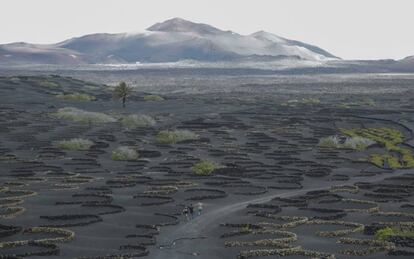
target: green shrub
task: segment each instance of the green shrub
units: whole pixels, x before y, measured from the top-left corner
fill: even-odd
[[[199,137],[198,135],[188,130],[175,130],[173,131],[165,130],[159,132],[156,137],[156,142],[162,144],[174,144],[181,141],[198,139]]]
[[[157,102],[166,100],[162,97],[157,95],[146,95],[148,96],[144,96],[144,100],[147,101],[154,101]]]
[[[366,98],[362,100],[361,103],[368,106],[375,106],[376,104],[374,100],[369,98]]]
[[[378,143],[382,144],[389,149],[398,144],[402,143],[404,139],[404,135],[399,131],[392,128],[387,128],[383,127],[381,128],[363,128],[345,129],[341,129],[341,132],[346,135],[353,137],[358,136],[370,139]]]
[[[371,99],[367,98],[365,99],[359,100],[351,102],[345,102],[340,104],[339,107],[343,108],[347,108],[363,106],[375,106],[375,101]]]
[[[411,152],[409,153],[403,153],[402,156],[402,160],[403,160],[405,164],[404,166],[408,168],[414,168],[414,157],[411,153]],[[408,150],[407,148],[406,150]]]
[[[395,169],[402,168],[405,167],[400,163],[399,158],[392,155],[386,154],[383,155],[379,154],[372,154],[369,159],[370,162],[380,167],[386,167],[391,169]]]
[[[403,167],[400,163],[399,158],[396,157],[391,155],[389,155],[385,158],[387,159],[387,163],[389,167],[389,168],[394,169],[402,168]]]
[[[79,109],[71,107],[66,107],[58,110],[56,113],[52,114],[52,116],[59,119],[70,120],[75,122],[84,123],[105,123],[114,122],[117,120],[116,119],[110,116],[103,113],[86,111]]]
[[[151,117],[146,115],[142,115],[132,114],[134,115],[129,115],[122,118],[121,122],[124,127],[128,128],[147,127],[151,127],[155,125],[156,123],[156,121]]]
[[[176,135],[171,131],[161,131],[157,134],[156,138],[156,142],[160,144],[172,144],[176,143]]]
[[[68,140],[60,141],[57,143],[57,147],[61,148],[62,149],[76,151],[89,150],[92,145],[95,144],[91,141],[86,139],[77,138],[76,138]]]
[[[348,109],[352,107],[348,104],[346,103],[342,103],[338,105],[338,107],[344,109]]]
[[[399,146],[404,141],[404,137],[403,133],[395,129],[391,128],[381,127],[383,128],[364,128],[344,129],[340,130],[345,134],[349,136],[356,137],[362,137],[370,139],[384,146],[391,153],[383,155],[374,154],[370,157],[369,161],[378,166],[383,166],[387,164],[389,168],[395,169],[398,168],[414,168],[414,158],[411,150],[403,147]],[[398,157],[394,156],[391,152],[399,153],[402,159],[402,162]]]
[[[388,227],[386,227],[386,228],[378,230],[375,234],[375,239],[385,241],[387,241],[388,238],[393,236],[408,237],[414,237],[414,231],[410,230],[399,230],[394,228]]]
[[[336,136],[328,136],[330,137],[325,137],[321,139],[320,140],[318,146],[325,148],[338,148],[339,146],[339,142],[340,142],[338,137]]]
[[[71,94],[65,94],[57,95],[57,98],[64,100],[71,101],[93,101],[97,99],[93,96],[87,94],[79,93],[73,93]]]
[[[303,98],[301,99],[293,99],[289,100],[285,103],[282,105],[287,106],[293,107],[302,106],[309,106],[318,105],[321,103],[319,99],[317,98]]]
[[[369,159],[370,162],[379,167],[383,167],[384,165],[384,159],[382,155],[378,154],[372,154]]]
[[[45,87],[51,89],[55,89],[60,87],[60,85],[58,83],[50,81],[45,80],[41,80],[39,83],[40,86]]]
[[[217,167],[215,164],[209,161],[201,161],[197,163],[192,167],[192,171],[197,175],[211,175],[212,173]]]
[[[137,160],[139,157],[138,153],[133,149],[129,147],[125,146],[121,146],[114,150],[113,150],[111,158],[114,160],[119,161],[128,161]]]
[[[395,233],[394,229],[390,228],[391,227],[386,227],[386,228],[378,230],[375,234],[375,239],[379,240],[383,240],[384,241],[389,237],[395,235]]]

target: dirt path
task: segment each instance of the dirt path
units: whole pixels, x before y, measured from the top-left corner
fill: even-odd
[[[258,198],[250,199],[210,209],[201,216],[194,219],[189,222],[182,223],[175,228],[168,232],[164,231],[157,248],[151,251],[150,258],[164,259],[166,258],[171,259],[178,258],[176,259],[191,258],[197,254],[185,256],[174,249],[175,241],[180,242],[184,242],[187,240],[205,238],[208,228],[218,226],[225,218],[233,213],[245,209],[250,203],[263,203],[268,202],[277,197],[282,198],[287,198],[307,193],[311,191],[326,190],[335,185],[352,185],[358,182],[362,182],[366,181],[371,182],[378,182],[390,177],[401,175],[409,173],[406,169],[373,176],[355,178],[348,181],[340,182],[334,182],[330,185],[324,185],[323,187],[313,188],[305,188],[298,190],[288,190],[281,193],[274,193]],[[181,244],[180,249],[181,250],[191,251],[194,246],[187,241],[184,248]]]

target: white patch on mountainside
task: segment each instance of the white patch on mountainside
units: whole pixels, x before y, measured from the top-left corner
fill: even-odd
[[[286,44],[287,42],[287,40],[283,38],[268,32],[262,30],[249,35],[251,36],[258,39],[272,43]]]

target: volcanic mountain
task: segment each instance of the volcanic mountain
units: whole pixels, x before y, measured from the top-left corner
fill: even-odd
[[[224,31],[206,24],[196,23],[179,18],[175,18],[151,26],[142,32],[111,34],[106,33],[92,34],[74,38],[55,44],[43,44],[15,43],[0,45],[0,64],[54,64],[65,65],[88,64],[129,63],[174,62],[182,60],[211,61],[228,61],[244,59],[282,59],[290,58],[298,60],[308,60],[315,61],[334,60],[339,58],[318,47],[298,41],[286,39],[265,31],[261,31],[248,35],[243,35],[230,31]]]

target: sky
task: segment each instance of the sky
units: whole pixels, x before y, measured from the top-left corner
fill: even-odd
[[[249,34],[260,30],[264,30],[286,38],[297,40],[316,45],[344,59],[400,59],[414,54],[414,0],[408,0],[215,0],[1,0],[0,31],[0,44],[13,42],[54,43],[70,38],[87,34],[101,32],[115,33],[120,32],[141,31],[155,23],[176,17],[212,25],[224,30],[231,30],[241,34]]]

